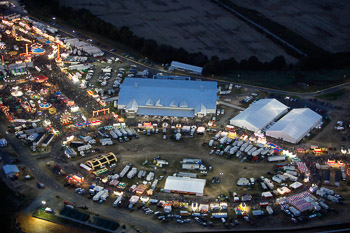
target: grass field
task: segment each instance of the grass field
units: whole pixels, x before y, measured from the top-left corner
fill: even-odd
[[[287,1],[267,0],[247,0],[243,1],[239,0],[231,0],[236,4],[242,7],[255,10],[257,11],[266,17],[290,29],[297,34],[303,37],[319,47],[330,52],[341,52],[350,51],[349,37],[350,31],[350,14],[348,13],[350,10],[350,5],[348,1],[338,0],[325,0],[321,1],[313,0],[306,1],[300,0]]]
[[[230,81],[253,85],[285,90],[291,91],[295,90],[300,91],[314,91],[322,89],[342,83],[347,81],[350,74],[350,68],[339,70],[333,70],[307,71],[302,74],[303,76],[298,79],[293,71],[236,71],[232,73],[225,75],[226,79]],[[307,88],[301,86],[297,83],[305,83],[309,85]]]
[[[279,55],[283,55],[288,63],[295,63],[297,60],[293,57],[289,56],[281,47],[277,45],[268,38],[256,31],[248,25],[225,10],[210,1],[190,0],[192,1],[177,1],[155,0],[148,1],[134,0],[124,1],[118,0],[114,1],[102,0],[98,2],[91,0],[59,0],[65,4],[77,8],[86,8],[102,19],[113,24],[118,27],[127,26],[138,36],[148,39],[153,39],[161,43],[172,46],[176,48],[183,48],[189,52],[201,52],[210,57],[215,55],[221,58],[228,58],[233,57],[238,60],[246,59],[254,55],[258,57],[260,61],[269,61]]]
[[[327,94],[316,96],[316,98],[317,98],[328,101],[333,101],[338,99],[344,95],[347,91],[344,89],[337,91]]]

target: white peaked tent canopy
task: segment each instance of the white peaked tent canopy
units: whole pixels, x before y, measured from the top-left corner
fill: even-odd
[[[178,102],[177,104],[176,100],[172,100],[169,106],[172,107],[178,107]]]
[[[164,191],[169,193],[172,192],[177,192],[184,193],[195,194],[198,196],[202,196],[204,192],[204,188],[206,183],[206,179],[198,179],[186,177],[180,177],[168,176],[165,183],[164,190]]]
[[[160,99],[159,98],[156,102],[155,106],[160,107],[164,106],[163,101]]]
[[[199,103],[201,104],[197,106],[195,110],[196,110],[196,112],[204,114],[206,114],[206,108],[203,103]]]
[[[188,106],[187,102],[184,100],[180,103],[180,107],[187,108]]]
[[[311,110],[307,108],[302,108],[298,109],[294,109],[282,118],[266,131],[266,135],[272,137],[277,138],[281,138],[285,141],[292,143],[297,143],[315,127],[321,122],[322,116]]]
[[[147,100],[146,105],[149,106],[154,106],[154,102],[151,98]]]
[[[133,99],[127,104],[126,109],[127,110],[137,111],[138,107],[138,105],[135,99]]]
[[[235,126],[249,130],[254,132],[262,129],[272,122],[280,117],[288,111],[288,107],[282,103],[275,99],[262,99],[252,104],[245,110],[235,117],[230,120],[230,124]]]

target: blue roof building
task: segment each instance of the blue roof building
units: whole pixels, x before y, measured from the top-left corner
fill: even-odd
[[[118,109],[127,111],[125,113],[133,113],[139,115],[164,116],[175,117],[203,117],[209,114],[215,114],[216,110],[217,90],[217,82],[209,81],[198,81],[180,80],[158,79],[128,78],[127,77],[121,85],[119,96]]]
[[[19,170],[16,165],[12,165],[8,164],[6,165],[4,165],[3,168],[5,175],[8,177],[17,176],[15,175],[19,174]]]

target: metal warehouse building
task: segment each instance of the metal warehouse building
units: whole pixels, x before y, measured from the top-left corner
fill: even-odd
[[[283,115],[288,112],[288,107],[282,103],[275,99],[263,99],[251,104],[248,108],[235,117],[230,120],[230,124],[235,126],[255,132],[264,128],[268,125],[275,120],[279,118]]]
[[[166,180],[164,188],[164,192],[171,193],[171,192],[178,193],[189,194],[193,194],[197,196],[203,196],[204,192],[204,188],[206,183],[206,179],[197,179],[186,177],[182,177],[168,176]]]
[[[287,114],[272,126],[266,131],[266,135],[271,137],[278,138],[291,143],[297,143],[315,127],[320,124],[321,120],[322,120],[322,116],[311,110],[307,108],[302,108],[300,109],[294,109]]]
[[[183,63],[175,61],[172,61],[170,66],[169,69],[170,70],[176,70],[174,69],[182,70],[190,72],[201,75],[202,73],[203,68],[201,67],[196,66]]]
[[[172,80],[133,78],[125,78],[124,82],[122,83],[119,95],[118,109],[125,110],[126,113],[131,114],[157,116],[182,117],[187,117],[191,118],[196,117],[202,118],[208,114],[215,114],[216,110],[217,90],[217,82],[207,81]]]

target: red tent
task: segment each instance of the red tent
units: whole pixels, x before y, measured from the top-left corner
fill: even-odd
[[[46,81],[48,78],[46,76],[40,75],[38,77],[37,75],[34,79],[34,81],[38,83],[42,83]]]

